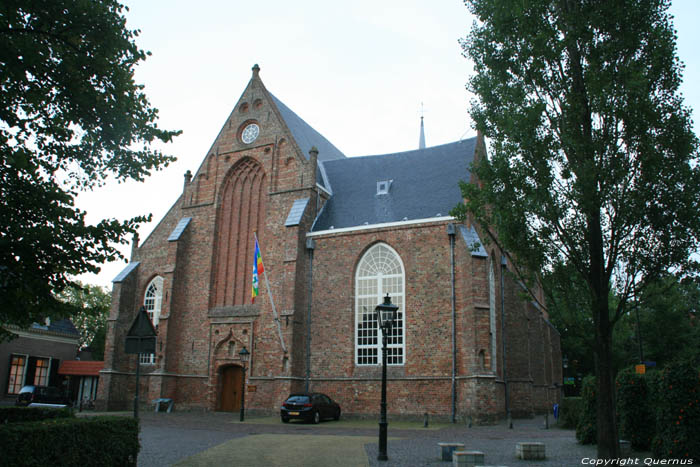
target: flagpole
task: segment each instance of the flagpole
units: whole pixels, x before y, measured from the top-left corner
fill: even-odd
[[[279,337],[283,352],[286,354],[287,350],[284,341],[281,328],[281,324],[277,313],[271,292],[269,281],[267,275],[267,268],[264,267],[264,262],[262,259],[262,253],[260,250],[260,256],[263,263],[263,273],[265,280],[266,286],[271,304],[273,313],[274,319],[276,323]],[[254,230],[255,243],[259,245],[257,235]]]

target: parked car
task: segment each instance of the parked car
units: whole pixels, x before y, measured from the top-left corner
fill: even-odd
[[[44,386],[26,385],[20,390],[15,403],[18,406],[28,406],[45,405],[65,407],[70,405],[70,401],[60,389],[55,387]]]
[[[287,423],[291,419],[300,419],[314,423],[318,423],[322,420],[331,418],[335,420],[339,420],[341,413],[341,407],[327,395],[320,393],[293,393],[284,401],[281,407],[281,418],[282,422]]]

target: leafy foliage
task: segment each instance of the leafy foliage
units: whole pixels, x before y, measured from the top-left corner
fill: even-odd
[[[29,422],[57,418],[70,418],[74,416],[71,408],[63,408],[59,409],[55,408],[33,407],[16,407],[9,406],[5,407],[0,407],[0,423],[3,424],[23,422]]]
[[[678,361],[669,365],[659,372],[658,378],[655,379],[654,395],[654,401],[656,408],[656,434],[652,443],[652,452],[656,458],[690,459],[697,461],[700,457],[700,368],[688,361]]]
[[[70,318],[80,335],[80,349],[90,347],[94,360],[102,360],[104,356],[104,350],[106,331],[106,322],[111,305],[111,295],[103,287],[92,285],[83,285],[78,282],[76,286],[69,286],[59,295],[59,299],[79,311]]]
[[[542,283],[550,305],[557,300],[575,304],[592,324],[597,382],[599,458],[617,457],[613,392],[613,331],[616,323],[625,315],[630,297],[639,296],[646,286],[671,270],[682,276],[697,272],[698,266],[690,253],[697,250],[700,230],[700,169],[697,139],[691,128],[690,112],[679,93],[682,66],[676,55],[674,29],[668,12],[669,0],[606,2],[563,0],[466,0],[477,21],[462,46],[476,69],[467,86],[479,99],[472,102],[470,114],[478,130],[490,141],[490,157],[476,161],[471,171],[479,183],[462,183],[461,187],[466,203],[455,208],[452,213],[462,218],[469,216],[517,261],[518,273],[526,284]],[[568,278],[557,271],[573,272]]]
[[[647,382],[650,378],[644,375],[636,374],[634,368],[628,368],[618,373],[616,378],[617,400],[617,413],[619,426],[620,438],[630,441],[631,447],[636,450],[649,450],[655,431],[655,423],[651,392]]]
[[[5,0],[0,5],[0,197],[3,201],[0,205],[0,322],[26,326],[46,316],[62,317],[74,310],[55,299],[54,292],[61,292],[71,281],[71,276],[87,272],[98,272],[100,264],[121,257],[114,244],[126,243],[126,236],[149,217],[141,216],[124,221],[106,219],[94,225],[86,224],[85,213],[74,206],[76,193],[101,185],[109,178],[142,180],[154,170],[162,168],[174,159],[154,148],[155,141],[169,142],[178,132],[159,129],[156,124],[157,110],[151,107],[140,85],[133,80],[134,67],[148,55],[133,42],[139,32],[125,29],[124,6],[113,0],[47,2],[39,0]]]
[[[597,437],[597,425],[596,406],[597,402],[596,391],[596,384],[595,377],[590,375],[583,379],[581,396],[582,404],[576,428],[576,438],[582,444],[595,444]]]
[[[96,465],[117,467],[128,466],[136,466],[139,449],[139,424],[137,419],[122,417],[102,417],[83,418],[56,418],[30,423],[12,423],[0,426],[0,449],[3,453],[3,461],[8,465],[41,466],[51,465],[72,466]]]
[[[583,399],[580,397],[564,397],[562,399],[560,412],[561,412],[559,424],[562,428],[575,429],[581,416],[583,405]]]

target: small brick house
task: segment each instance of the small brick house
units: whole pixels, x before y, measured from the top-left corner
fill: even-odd
[[[256,412],[275,413],[289,392],[308,390],[327,393],[339,402],[344,413],[367,415],[378,412],[381,374],[381,335],[373,309],[387,293],[399,308],[397,323],[388,340],[388,412],[393,415],[422,416],[425,412],[441,418],[489,420],[505,416],[507,408],[516,416],[529,416],[549,407],[560,398],[561,356],[559,333],[548,323],[546,312],[523,298],[522,289],[508,272],[511,260],[493,245],[485,246],[475,225],[457,222],[448,211],[462,201],[458,181],[471,179],[469,165],[486,150],[481,136],[425,149],[422,135],[419,149],[402,153],[348,158],[264,87],[256,64],[249,83],[195,174],[186,173],[182,193],[148,238],[133,247],[130,263],[114,280],[112,307],[108,323],[104,368],[101,372],[97,408],[125,409],[134,395],[136,363],[140,362],[142,400],[173,398],[176,408],[238,411],[245,377],[245,408]],[[140,307],[144,305],[158,331],[155,354],[129,355],[124,352],[125,336]],[[265,269],[259,278],[259,295],[252,301],[253,265],[256,235]],[[251,353],[244,370],[238,353],[244,347]]]

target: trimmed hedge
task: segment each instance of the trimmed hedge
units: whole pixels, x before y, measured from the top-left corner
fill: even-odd
[[[74,416],[70,408],[56,408],[34,407],[0,407],[0,424],[37,421],[55,418],[70,418]]]
[[[138,439],[139,429],[138,421],[132,418],[103,416],[86,418],[56,418],[30,423],[15,423],[0,426],[0,449],[5,465],[42,466],[52,465],[71,466],[99,465],[103,467],[136,466],[138,453],[140,448]]]
[[[653,381],[655,395],[654,400],[656,407],[656,434],[652,443],[652,454],[658,458],[693,459],[696,463],[700,458],[700,371],[691,362],[677,362],[669,365],[659,372]]]
[[[649,377],[635,373],[634,366],[619,372],[616,378],[616,408],[620,438],[630,441],[631,447],[636,450],[649,450],[655,431],[655,422],[651,397],[651,391],[648,385]]]
[[[581,398],[582,399],[579,418],[576,427],[576,438],[582,444],[593,444],[597,443],[597,428],[596,385],[596,380],[594,376],[590,375],[584,378],[582,383]]]
[[[583,404],[583,399],[580,397],[563,397],[560,407],[559,424],[560,427],[569,429],[576,428],[581,415]]]

